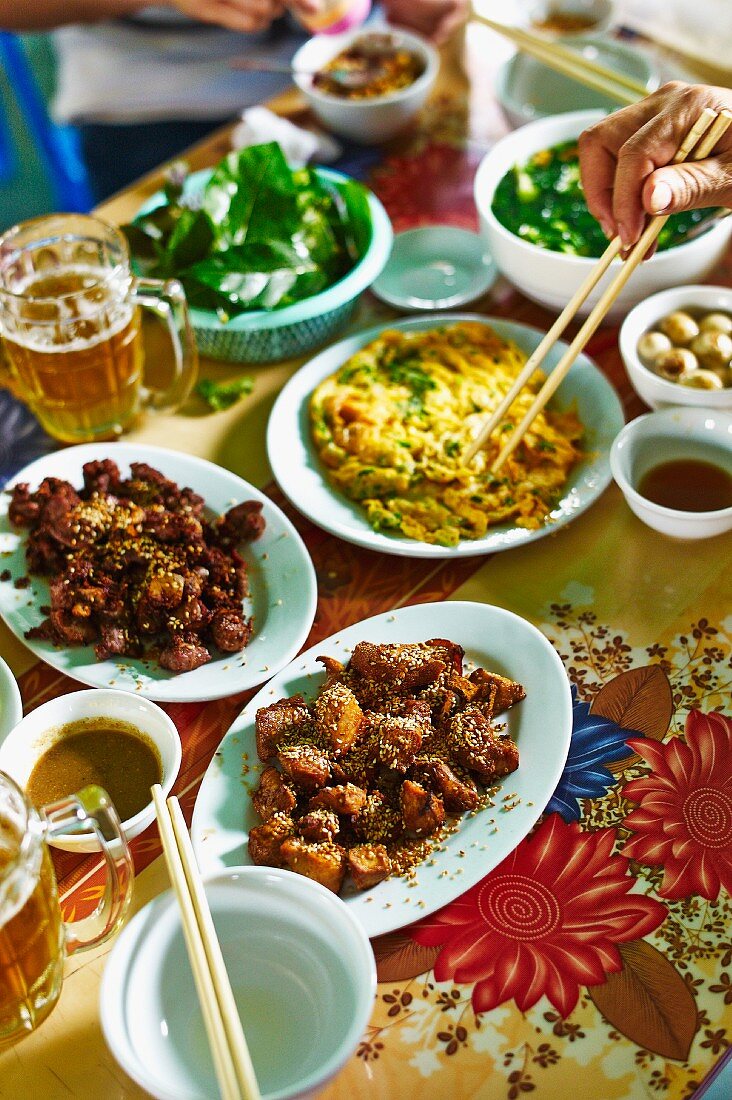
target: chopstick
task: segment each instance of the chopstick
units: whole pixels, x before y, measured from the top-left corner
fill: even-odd
[[[163,850],[170,879],[180,907],[184,936],[219,1086],[223,1100],[262,1100],[208,904],[181,809],[177,798],[171,797],[165,803],[160,785],[155,784],[152,793]]]
[[[512,41],[522,51],[532,56],[551,68],[623,104],[632,104],[647,95],[648,90],[641,82],[584,57],[572,49],[545,37],[522,29],[492,20],[480,14],[473,7],[472,18]]]
[[[577,357],[597,328],[670,216],[661,215],[651,219],[631,252],[588,316],[569,347],[545,382],[526,413],[491,466],[491,472],[497,473],[566,376]],[[530,357],[506,396],[484,424],[476,438],[464,454],[463,461],[467,465],[485,442],[518,393],[529,380],[556,340],[573,318],[581,305],[620,250],[619,238],[615,237],[582,285],[572,298]],[[689,131],[673,159],[673,163],[681,163],[691,155],[693,160],[701,160],[709,155],[732,121],[732,112],[724,110],[718,113],[707,107]]]

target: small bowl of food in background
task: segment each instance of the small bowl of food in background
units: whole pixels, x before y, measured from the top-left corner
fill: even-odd
[[[394,136],[409,125],[424,105],[434,85],[439,69],[439,54],[429,42],[414,33],[384,27],[377,31],[362,29],[339,35],[318,35],[309,40],[297,51],[292,62],[295,81],[319,122],[334,133],[364,144],[377,144]]]
[[[593,269],[607,244],[600,227],[588,211],[581,188],[576,143],[581,132],[604,116],[602,111],[581,111],[555,115],[532,122],[501,139],[482,159],[475,178],[474,193],[480,224],[488,249],[501,273],[529,298],[553,310],[561,311]],[[620,320],[631,308],[653,294],[677,284],[680,270],[693,282],[701,280],[724,255],[732,232],[732,219],[717,221],[702,233],[699,227],[709,213],[697,211],[671,217],[659,238],[659,250],[637,268],[608,313],[608,320]],[[616,274],[622,261],[617,258],[581,307],[579,315],[585,317]]]
[[[0,768],[15,780],[35,805],[44,805],[65,797],[90,784],[96,784],[106,791],[118,812],[127,841],[140,834],[153,820],[155,815],[150,790],[153,783],[160,783],[164,794],[169,793],[179,772],[182,755],[180,739],[174,723],[158,705],[131,692],[101,689],[73,692],[49,701],[29,713],[0,743]],[[50,841],[55,846],[69,851],[90,852],[99,850],[95,835],[91,832],[63,835]]]
[[[532,56],[519,50],[497,70],[495,86],[496,96],[507,121],[515,129],[536,119],[579,109],[601,109],[609,112],[618,108],[617,101],[551,68]],[[659,86],[659,77],[648,57],[633,46],[598,36],[584,36],[576,35],[559,41],[588,61],[594,62],[637,81],[650,93]]]
[[[617,436],[611,449],[610,463],[613,476],[633,513],[646,525],[667,536],[688,540],[708,538],[732,530],[732,414],[722,410],[700,407],[675,407],[657,410],[634,419]]]
[[[524,0],[523,6],[529,21],[530,28],[548,35],[566,35],[581,34],[606,30],[612,24],[614,4],[612,0]]]
[[[620,330],[619,347],[630,381],[640,398],[653,409],[675,406],[702,406],[714,409],[732,411],[732,288],[718,286],[698,285],[676,287],[653,295],[635,307],[627,316]]]
[[[205,889],[263,1100],[287,1100],[316,1094],[354,1052],[371,1016],[376,988],[376,971],[373,953],[365,931],[347,906],[324,886],[286,870],[264,867],[231,868],[205,880]],[[144,907],[120,934],[107,961],[100,994],[101,1027],[113,1055],[129,1075],[158,1100],[219,1095],[185,946],[178,906],[170,890]]]
[[[22,706],[20,692],[15,677],[6,663],[0,656],[0,743],[22,719]]]

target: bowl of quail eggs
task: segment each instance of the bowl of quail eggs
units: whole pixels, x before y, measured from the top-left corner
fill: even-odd
[[[621,328],[619,341],[621,354],[631,383],[642,400],[653,409],[684,405],[732,411],[732,288],[698,285],[677,287],[657,293],[639,304],[629,312]]]

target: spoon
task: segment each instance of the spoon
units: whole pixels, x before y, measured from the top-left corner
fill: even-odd
[[[371,64],[362,70],[338,69],[329,70],[324,75],[345,90],[359,90],[367,86],[384,74],[384,68],[380,65]],[[228,63],[231,68],[242,71],[250,71],[278,73],[315,77],[321,74],[323,70],[307,70],[299,68],[295,69],[292,65],[285,63],[279,63],[242,57],[231,59]]]

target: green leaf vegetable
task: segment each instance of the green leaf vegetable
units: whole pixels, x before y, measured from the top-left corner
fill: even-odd
[[[214,411],[221,411],[229,408],[243,397],[251,394],[254,384],[254,378],[247,376],[242,377],[228,382],[217,382],[210,379],[201,379],[196,386],[196,391]]]
[[[311,168],[290,169],[278,143],[267,143],[228,154],[216,168],[200,194],[186,196],[180,163],[175,165],[164,189],[164,202],[124,228],[136,267],[146,275],[163,279],[174,277],[182,281],[191,306],[215,311],[223,321],[249,310],[275,310],[309,297],[338,282],[362,258],[371,241],[372,227],[367,189],[355,180],[325,181]]]

